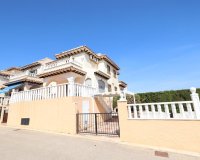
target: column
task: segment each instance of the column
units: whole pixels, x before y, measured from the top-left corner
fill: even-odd
[[[128,108],[127,101],[125,100],[118,100],[117,104],[118,103],[117,107],[118,105],[118,116],[119,120],[120,132],[120,138],[123,140],[126,136],[126,132],[128,132],[127,127],[128,127],[127,124],[127,120],[129,115],[128,114]]]
[[[196,93],[196,88],[193,87],[190,89],[191,93],[191,98],[193,102],[194,110],[195,114],[197,119],[200,119],[200,102],[198,93]]]
[[[69,77],[71,78],[67,78],[68,82],[68,87],[69,93],[68,91],[69,95],[70,96],[75,96],[75,90],[74,86],[75,88],[74,82],[75,84],[75,78],[73,77]]]

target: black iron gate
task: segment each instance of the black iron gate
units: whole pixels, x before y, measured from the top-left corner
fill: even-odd
[[[119,136],[120,134],[119,124],[118,113],[81,113],[77,114],[77,133],[82,134],[80,133],[89,134],[104,135],[115,136]]]

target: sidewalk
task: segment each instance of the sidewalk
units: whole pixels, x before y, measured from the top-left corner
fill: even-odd
[[[66,159],[73,160],[113,160],[166,160],[196,160],[200,159],[196,157],[187,155],[170,152],[168,152],[169,158],[163,157],[155,156],[155,150],[150,148],[145,148],[141,146],[132,145],[125,143],[120,142],[119,138],[115,137],[94,136],[88,135],[69,135],[49,133],[45,133],[36,131],[27,130],[23,130],[2,126],[4,127],[0,127],[0,154],[2,159],[7,160],[42,160],[46,159],[51,160],[62,160]]]

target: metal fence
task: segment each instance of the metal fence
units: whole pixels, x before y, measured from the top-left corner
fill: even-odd
[[[118,113],[80,113],[78,114],[77,115],[77,133],[81,134],[89,134],[104,135],[115,136],[119,136],[120,134],[119,126]]]

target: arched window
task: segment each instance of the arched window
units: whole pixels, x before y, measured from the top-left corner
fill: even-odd
[[[101,80],[98,80],[98,84],[99,92],[101,93],[105,92],[105,82]]]
[[[90,86],[92,86],[92,82],[91,78],[87,78],[85,81],[85,85],[88,86],[92,87]]]
[[[53,81],[54,82],[52,82],[48,85],[49,87],[54,86],[58,85],[57,84],[57,83]]]
[[[57,92],[57,86],[56,88],[57,84],[56,82],[52,82],[47,86],[51,88],[49,90],[50,94],[56,94]]]

